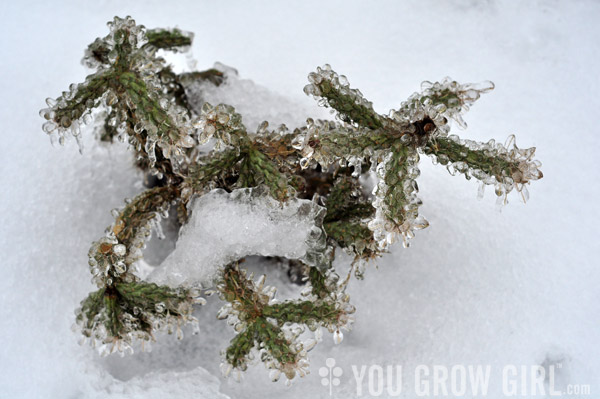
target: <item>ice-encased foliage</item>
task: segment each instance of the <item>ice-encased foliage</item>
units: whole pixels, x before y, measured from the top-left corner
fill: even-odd
[[[191,45],[192,35],[178,30],[147,30],[130,18],[116,18],[109,24],[110,34],[93,42],[85,53],[84,64],[97,70],[57,99],[49,99],[40,114],[46,121],[42,128],[61,143],[72,134],[80,142],[80,125],[89,123],[96,107],[104,110],[96,115],[104,120],[97,133],[101,141],[126,140],[135,153],[137,166],[146,173],[145,185],[149,188],[113,212],[115,221],[89,251],[89,266],[98,289],[85,299],[77,313],[77,325],[85,337],[103,353],[131,350],[133,340],[153,341],[157,330],[181,333],[181,324],[196,321],[192,315],[193,307],[206,301],[199,295],[217,293],[225,303],[218,316],[232,324],[237,334],[223,354],[224,373],[244,371],[253,358],[259,357],[271,370],[274,381],[284,374],[288,381],[307,372],[306,352],[319,340],[321,326],[332,332],[335,343],[341,343],[344,329],[349,330],[354,310],[345,291],[349,278],[340,279],[331,264],[338,248],[353,256],[352,268],[359,277],[367,262],[382,255],[399,238],[407,247],[415,231],[429,226],[420,212],[421,199],[417,198],[420,155],[428,155],[451,171],[493,186],[501,202],[505,203],[508,193],[516,189],[527,200],[527,184],[542,177],[539,162],[534,159],[535,148],[518,149],[512,136],[504,147],[496,142],[480,143],[449,135],[451,119],[466,128],[462,116],[481,95],[493,89],[493,83],[460,84],[448,78],[436,83],[424,82],[422,89],[387,115],[378,114],[359,90],[351,88],[346,78],[325,65],[309,75],[309,83],[304,90],[336,114],[337,121],[307,119],[306,124],[293,129],[282,125],[272,130],[266,121],[251,132],[232,105],[205,103],[201,91],[206,87],[216,90],[233,74],[220,68],[176,74],[156,50],[183,51]],[[264,285],[264,276],[257,281],[240,266],[245,256],[255,255],[287,257],[306,287],[301,298],[276,300],[275,289]],[[160,221],[175,211],[183,228],[175,252],[145,280],[138,270],[145,244],[154,230],[161,237]],[[371,194],[365,192],[363,175],[368,174],[377,181]],[[305,328],[317,332],[316,341],[301,342],[301,335]]]

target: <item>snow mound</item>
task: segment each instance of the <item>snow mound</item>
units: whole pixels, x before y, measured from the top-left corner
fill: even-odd
[[[94,371],[102,376],[101,380],[96,382],[94,392],[90,394],[89,398],[117,399],[165,399],[165,386],[169,387],[169,394],[180,399],[226,399],[230,397],[219,392],[221,383],[218,378],[200,366],[190,371],[171,371],[153,372],[124,381],[118,380],[102,371],[96,370]]]
[[[317,107],[312,100],[305,97],[294,99],[276,93],[248,79],[241,79],[236,69],[216,62],[213,68],[222,72],[226,79],[219,87],[207,81],[193,81],[185,87],[187,97],[193,109],[199,114],[203,104],[207,102],[213,105],[222,104],[228,104],[234,107],[243,117],[243,122],[249,131],[255,131],[263,121],[268,121],[270,126],[275,127],[283,123],[291,128],[305,125],[307,117],[328,117],[328,112],[323,108]]]
[[[251,255],[280,256],[292,259],[301,259],[310,264],[314,264],[319,252],[325,249],[325,234],[321,226],[326,210],[312,201],[292,198],[283,204],[272,198],[267,191],[260,187],[251,189],[239,189],[229,193],[219,188],[192,200],[188,206],[191,213],[189,221],[182,229],[174,251],[160,266],[149,275],[148,279],[159,284],[165,284],[175,287],[182,284],[207,286],[211,285],[220,268],[243,257]]]

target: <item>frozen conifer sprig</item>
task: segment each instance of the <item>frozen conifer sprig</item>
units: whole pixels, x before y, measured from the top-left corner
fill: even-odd
[[[191,35],[187,35],[178,30],[168,31],[152,31],[147,35],[144,28],[129,17],[123,19],[116,17],[109,25],[110,31],[109,35],[92,43],[86,52],[83,62],[86,66],[97,69],[96,73],[89,75],[84,83],[71,85],[59,98],[46,100],[49,107],[40,112],[47,121],[42,128],[62,144],[69,133],[80,142],[80,126],[88,123],[93,109],[101,105],[105,108],[107,115],[107,125],[114,129],[114,134],[122,140],[126,138],[137,150],[140,157],[147,158],[151,167],[157,162],[156,145],[160,148],[164,158],[169,159],[171,167],[178,167],[183,161],[186,149],[195,146],[195,132],[186,109],[172,102],[163,92],[165,88],[158,75],[166,66],[155,55],[157,49],[176,50],[191,44]],[[161,165],[157,171],[164,173],[165,165]]]
[[[502,204],[513,189],[526,201],[528,183],[541,178],[540,163],[534,159],[535,148],[519,149],[512,135],[504,146],[493,140],[483,144],[449,135],[451,119],[466,127],[462,116],[482,94],[493,89],[493,83],[460,84],[448,78],[436,83],[424,82],[420,90],[387,115],[378,114],[359,90],[350,87],[347,79],[326,65],[311,73],[304,91],[335,112],[337,121],[307,119],[306,126],[270,128],[264,121],[255,133],[248,130],[232,105],[199,103],[198,80],[215,85],[227,84],[227,73],[217,69],[176,74],[157,51],[186,51],[192,44],[192,34],[177,30],[147,30],[130,18],[114,18],[108,36],[96,39],[85,51],[83,64],[95,70],[83,83],[73,85],[58,98],[49,100],[40,114],[45,120],[42,129],[61,144],[71,135],[81,144],[81,126],[102,117],[97,133],[99,140],[128,142],[136,157],[136,166],[146,173],[147,190],[126,201],[124,208],[113,210],[114,221],[103,236],[91,245],[88,264],[97,290],[83,300],[75,321],[83,336],[103,353],[132,351],[136,340],[149,345],[158,330],[181,333],[184,323],[198,324],[193,315],[194,307],[206,302],[200,295],[215,292],[226,303],[217,315],[231,324],[236,334],[223,354],[223,372],[239,374],[256,358],[264,362],[275,381],[283,374],[289,381],[308,372],[307,352],[319,341],[322,327],[330,332],[337,344],[350,327],[354,310],[345,291],[348,277],[341,282],[332,265],[338,247],[355,257],[351,269],[360,278],[367,262],[383,254],[399,238],[406,247],[416,231],[429,225],[419,211],[418,184],[420,155],[431,156],[434,163],[447,166],[448,172],[479,180],[481,187],[492,185]],[[146,281],[138,270],[146,243],[154,231],[161,238],[161,221],[174,209],[182,226],[189,222],[193,202],[209,193],[234,201],[243,198],[252,209],[275,215],[272,209],[289,210],[286,217],[296,219],[293,229],[307,228],[303,254],[288,262],[302,278],[296,280],[306,285],[300,298],[277,300],[274,288],[265,286],[265,275],[256,281],[241,266],[245,256],[216,265],[189,265],[200,270],[219,270],[207,280],[187,280],[181,285]],[[365,188],[361,174],[369,174],[377,181],[370,195]],[[210,152],[203,152],[199,145],[215,144]],[[316,335],[306,339],[307,329]]]
[[[224,353],[223,371],[227,376],[233,369],[237,372],[245,370],[249,361],[258,356],[271,371],[271,377],[275,382],[282,374],[291,381],[296,375],[303,376],[308,372],[307,352],[312,349],[320,338],[320,328],[324,327],[334,334],[338,343],[341,342],[341,329],[348,329],[353,320],[351,315],[355,309],[348,303],[349,297],[344,292],[344,284],[337,285],[337,277],[329,270],[324,274],[314,267],[308,272],[309,285],[303,293],[304,299],[280,302],[275,299],[275,287],[265,286],[265,274],[255,282],[235,263],[226,267],[221,280],[217,286],[221,299],[230,303],[221,309],[217,317],[228,320],[238,334]],[[299,337],[304,331],[304,326],[315,333],[315,337],[302,342]]]

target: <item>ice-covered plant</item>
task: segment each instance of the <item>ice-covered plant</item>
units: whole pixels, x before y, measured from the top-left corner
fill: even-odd
[[[134,341],[153,342],[155,330],[181,333],[183,323],[196,323],[194,305],[206,302],[201,296],[216,293],[225,303],[217,317],[229,320],[237,334],[223,354],[224,371],[245,370],[250,360],[258,356],[271,370],[274,381],[283,373],[288,380],[307,372],[306,354],[319,339],[322,326],[332,333],[336,342],[342,341],[342,330],[350,327],[354,310],[345,291],[349,276],[341,279],[332,266],[337,248],[353,255],[352,269],[360,278],[368,261],[378,257],[398,239],[407,247],[415,231],[429,226],[419,211],[421,201],[417,196],[418,161],[423,153],[452,173],[479,180],[481,187],[492,184],[501,204],[514,189],[526,200],[528,183],[541,178],[540,163],[533,159],[535,148],[519,149],[511,136],[505,145],[494,142],[480,143],[449,135],[451,119],[464,128],[463,114],[484,93],[494,88],[493,83],[460,84],[448,78],[436,83],[423,82],[421,90],[387,115],[379,115],[358,89],[351,89],[346,78],[326,65],[311,73],[304,91],[335,112],[337,121],[307,119],[306,125],[291,130],[283,125],[271,130],[265,121],[255,133],[248,130],[232,106],[192,103],[189,93],[194,82],[203,81],[220,86],[228,77],[220,70],[176,74],[161,56],[161,51],[185,51],[192,43],[192,34],[178,30],[146,29],[129,17],[109,22],[110,34],[93,42],[85,52],[83,64],[96,70],[81,83],[72,85],[58,99],[47,99],[48,107],[39,113],[46,120],[42,129],[61,144],[71,135],[81,144],[80,127],[98,119],[97,130],[100,141],[126,140],[136,157],[136,165],[148,174],[147,190],[127,202],[122,209],[113,211],[115,221],[89,251],[89,266],[98,289],[81,302],[76,321],[83,335],[104,353],[131,350]],[[146,241],[172,208],[176,210],[180,225],[191,224],[202,227],[211,206],[220,206],[219,198],[247,210],[272,223],[285,224],[290,233],[274,238],[260,235],[233,242],[233,250],[215,257],[179,256],[176,266],[158,267],[148,278],[138,270]],[[306,286],[300,299],[276,300],[274,287],[265,286],[264,275],[256,281],[240,265],[247,255],[281,255]],[[196,239],[195,245],[205,245],[198,253],[211,255],[210,237]],[[377,180],[372,192],[367,188],[369,175]],[[305,327],[315,332],[315,339],[306,339]],[[287,240],[303,241],[286,246]]]

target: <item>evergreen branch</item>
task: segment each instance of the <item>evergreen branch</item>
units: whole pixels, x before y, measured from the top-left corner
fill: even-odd
[[[535,151],[535,147],[524,149],[519,149],[514,142],[514,136],[510,136],[505,146],[492,141],[484,144],[468,140],[462,140],[453,135],[447,138],[438,138],[423,149],[426,154],[430,155],[442,165],[446,165],[451,174],[459,173],[464,174],[466,178],[474,177],[484,184],[491,184],[496,186],[496,193],[502,200],[506,200],[506,195],[515,188],[522,193],[524,201],[528,196],[525,185],[532,181],[540,179],[543,175],[539,168],[541,164],[533,158]]]
[[[376,244],[373,236],[373,232],[365,223],[340,220],[324,223],[324,228],[328,237],[333,240],[342,248],[350,249],[359,257],[369,259],[375,257],[378,253]]]
[[[362,194],[360,190],[360,185],[356,178],[352,178],[347,176],[342,176],[335,181],[332,191],[327,195],[327,214],[324,221],[327,223],[338,220],[346,220],[363,219],[372,215],[374,211],[373,206],[362,198]]]
[[[363,258],[368,259],[375,257],[378,253],[376,244],[372,232],[364,221],[374,218],[375,209],[371,203],[363,199],[358,180],[347,176],[343,176],[337,179],[331,191],[326,198],[327,214],[324,221],[324,228],[329,239],[333,241],[342,248],[350,250],[356,255],[357,259]]]
[[[392,153],[387,162],[383,163],[380,171],[383,175],[380,186],[378,196],[382,197],[385,208],[385,217],[397,225],[402,225],[410,217],[408,213],[412,210],[407,209],[407,205],[412,202],[419,202],[415,199],[411,198],[417,191],[416,185],[414,178],[418,176],[419,172],[416,168],[418,157],[415,153],[411,154],[409,150],[405,147],[401,147]]]
[[[483,149],[472,149],[464,143],[447,138],[439,138],[424,148],[424,154],[435,156],[440,163],[444,165],[451,163],[463,162],[470,168],[480,170],[490,176],[495,177],[498,181],[502,181],[506,177],[510,177],[519,170],[518,166],[518,162],[497,156],[493,156],[490,152]]]
[[[255,324],[251,324],[243,331],[237,334],[231,341],[225,352],[225,359],[232,367],[244,370],[247,368],[247,360],[252,350],[255,346],[257,333],[255,328]]]
[[[308,324],[312,323],[335,324],[337,321],[341,311],[332,304],[327,302],[317,303],[308,300],[299,302],[289,301],[268,306],[263,309],[262,314],[266,317],[272,318],[281,323],[299,323]]]
[[[308,274],[308,279],[311,285],[311,293],[319,298],[323,298],[331,293],[330,287],[327,281],[326,275],[317,268],[311,267]]]
[[[204,103],[201,110],[201,114],[197,126],[202,132],[199,138],[200,144],[204,144],[210,139],[214,137],[218,140],[218,143],[227,146],[239,146],[247,143],[247,134],[246,129],[242,122],[242,118],[240,114],[236,113],[234,107],[224,104],[220,104],[215,107],[208,103]]]
[[[43,124],[43,129],[46,133],[51,134],[57,130],[64,143],[64,136],[69,128],[74,136],[80,136],[79,128],[80,124],[74,122],[84,118],[85,115],[89,115],[90,111],[98,105],[100,99],[106,91],[113,74],[109,71],[104,71],[97,74],[88,76],[84,84],[72,84],[68,92],[63,92],[63,95],[55,100],[48,98],[46,101],[49,108],[41,109],[40,114],[47,122]]]
[[[176,29],[157,29],[147,30],[146,33],[147,40],[146,46],[151,46],[157,49],[163,49],[173,51],[179,50],[181,51],[185,51],[187,47],[191,46],[193,39],[193,33],[185,32],[175,28]]]
[[[62,145],[70,127],[71,134],[80,142],[79,125],[86,120],[74,123],[90,113],[92,108],[98,105],[98,99],[102,97],[110,115],[115,107],[116,112],[110,116],[109,131],[102,137],[111,139],[115,134],[112,128],[127,131],[128,124],[133,126],[133,131],[143,137],[137,137],[129,131],[138,148],[143,145],[151,166],[156,162],[155,145],[157,141],[165,157],[174,160],[173,165],[176,170],[185,154],[184,149],[194,145],[193,128],[186,110],[171,103],[158,89],[161,85],[154,76],[149,76],[144,68],[151,64],[139,61],[154,55],[138,45],[146,40],[146,32],[129,17],[124,19],[117,18],[109,24],[112,32],[103,39],[97,39],[88,49],[83,63],[93,68],[99,68],[98,73],[88,76],[85,83],[71,86],[70,92],[65,92],[57,101],[47,100],[49,108],[41,111],[41,115],[48,120],[43,129],[50,134],[56,131]],[[164,34],[153,35],[157,44],[166,45],[168,41]],[[172,31],[172,44],[176,42],[174,38],[177,34]],[[161,65],[161,60],[155,58],[154,64]]]
[[[328,64],[321,68],[317,68],[317,72],[309,74],[309,80],[311,83],[304,88],[305,93],[314,97],[322,100],[321,104],[326,105],[336,110],[338,118],[342,121],[348,123],[352,123],[370,129],[380,129],[383,125],[379,116],[373,109],[372,104],[364,98],[359,90],[350,88],[345,76],[340,76],[332,70]]]
[[[414,236],[414,230],[425,228],[429,225],[423,217],[418,215],[418,208],[423,202],[416,196],[418,189],[415,179],[420,174],[417,165],[419,157],[416,151],[399,145],[376,169],[380,180],[377,187],[375,200],[373,205],[376,209],[375,219],[370,222],[369,226],[374,232],[374,237],[382,250],[395,241],[397,237],[401,236],[405,247],[409,245],[408,240]]]
[[[167,96],[175,101],[176,104],[188,111],[189,115],[192,116],[190,101],[186,93],[186,88],[194,82],[201,81],[209,82],[216,86],[220,86],[224,82],[225,78],[223,73],[215,69],[210,69],[199,72],[189,72],[178,74],[175,73],[169,65],[168,65],[161,69],[158,75],[159,81],[165,86]]]
[[[326,121],[308,119],[305,135],[297,135],[292,142],[292,146],[299,151],[301,157],[300,164],[301,168],[307,168],[313,158],[324,170],[341,161],[355,162],[369,159],[375,155],[376,159],[379,152],[387,150],[396,142],[400,140],[401,134],[382,130],[373,131],[349,127]]]
[[[152,143],[158,140],[167,158],[169,158],[170,151],[178,147],[183,147],[185,148],[193,146],[195,142],[191,136],[191,132],[189,127],[175,121],[176,115],[170,113],[165,109],[169,104],[161,105],[159,98],[150,92],[144,80],[132,72],[124,72],[119,76],[118,83],[120,87],[133,105],[132,110],[138,122],[134,119],[133,124],[141,123],[143,127],[148,134],[148,142]],[[152,151],[147,149],[148,152]]]
[[[435,119],[434,123],[442,130],[442,136],[446,135],[450,128],[443,119],[449,118],[455,120],[461,128],[466,128],[468,124],[463,120],[462,115],[470,109],[471,105],[477,101],[481,95],[494,89],[494,83],[487,81],[476,83],[461,84],[447,77],[440,82],[434,82],[424,81],[421,85],[422,92],[411,95],[408,100],[402,103],[399,110],[390,112],[392,119],[401,120],[410,119],[410,115],[424,113],[429,115],[431,119]]]
[[[131,305],[146,308],[149,313],[154,310],[161,314],[167,312],[173,316],[180,317],[190,312],[190,310],[181,307],[181,304],[186,302],[194,297],[191,290],[180,288],[174,289],[166,286],[162,286],[152,283],[148,283],[141,281],[119,283],[114,285],[120,296],[126,300]]]
[[[264,184],[268,187],[272,196],[279,201],[284,201],[291,193],[291,188],[288,184],[289,178],[284,173],[280,172],[277,166],[263,153],[253,146],[249,146],[240,171],[240,178],[238,182],[238,187],[251,187]]]
[[[154,331],[165,329],[170,333],[177,331],[178,338],[182,339],[181,325],[188,322],[197,323],[196,319],[192,317],[193,305],[205,303],[194,290],[186,289],[180,287],[175,289],[141,281],[133,281],[125,283],[118,283],[111,287],[106,287],[92,293],[83,301],[75,319],[85,337],[91,338],[93,344],[111,344],[103,349],[107,354],[116,349],[123,350],[130,348],[134,340],[149,341],[154,339]]]
[[[76,311],[76,321],[82,328],[82,332],[85,336],[90,337],[94,328],[94,324],[104,305],[104,297],[105,289],[102,288],[89,294],[88,297],[81,302],[81,308]]]
[[[295,337],[286,337],[282,329],[271,323],[266,319],[261,317],[256,319],[254,326],[256,333],[256,339],[261,345],[264,350],[262,359],[267,362],[267,367],[276,368],[284,373],[289,380],[293,379],[297,373],[303,374],[306,373],[303,368],[307,364],[301,360],[304,360],[300,349],[302,345],[298,345],[294,343]]]
[[[352,321],[348,314],[354,313],[354,308],[347,304],[348,297],[337,292],[340,288],[335,285],[336,279],[330,280],[315,268],[311,268],[310,276],[316,285],[312,290],[315,296],[301,301],[289,300],[279,303],[273,301],[275,288],[264,286],[265,278],[264,274],[255,284],[236,263],[225,268],[222,280],[218,287],[222,299],[229,302],[218,314],[218,318],[231,318],[235,330],[240,333],[233,339],[225,352],[225,361],[233,368],[245,370],[253,346],[260,348],[261,356],[266,365],[283,373],[291,380],[298,373],[305,374],[305,352],[315,344],[305,345],[297,340],[302,329],[292,329],[290,325],[303,324],[315,331],[320,325],[338,333],[341,327],[347,328]]]
[[[190,165],[188,172],[183,184],[182,196],[187,201],[192,193],[203,193],[217,187],[226,188],[230,188],[227,182],[229,178],[238,174],[239,167],[238,163],[244,156],[235,149],[227,149],[225,150],[200,159],[197,163]]]
[[[211,83],[216,86],[220,86],[225,80],[225,75],[220,71],[216,69],[212,68],[207,70],[199,72],[189,72],[178,75],[178,77],[181,82],[189,84],[189,82],[198,81],[207,81]]]
[[[110,63],[109,56],[111,48],[106,42],[106,41],[100,38],[98,38],[89,45],[85,51],[83,62],[86,65],[91,68],[96,67],[100,65],[107,65]]]
[[[125,206],[116,219],[112,231],[118,240],[129,248],[135,244],[137,237],[146,233],[146,228],[150,222],[162,213],[167,211],[172,201],[177,198],[177,190],[173,187],[167,186],[150,189],[139,195]]]
[[[156,225],[168,210],[171,204],[178,196],[178,192],[173,186],[164,186],[148,190],[134,198],[120,211],[114,210],[115,221],[105,236],[93,243],[89,251],[89,266],[95,283],[100,287],[112,286],[118,282],[128,282],[138,280],[129,270],[130,266],[142,257],[141,250],[151,233],[152,223]]]

